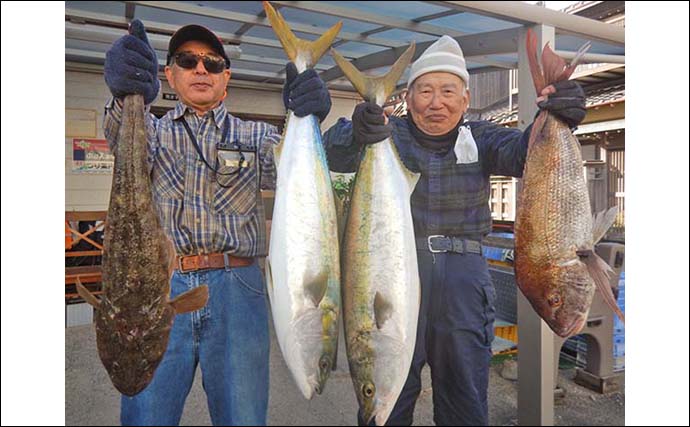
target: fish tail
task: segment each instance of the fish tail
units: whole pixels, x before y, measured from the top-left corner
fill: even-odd
[[[537,55],[537,39],[533,31],[530,28],[527,32],[526,43],[526,47],[529,65],[530,70],[537,94],[538,97],[546,86],[544,78],[544,74],[542,71]]]
[[[273,8],[267,0],[263,2],[264,9],[273,29],[290,60],[296,63],[304,64],[306,68],[313,67],[319,60],[330,46],[342,27],[342,22],[339,22],[326,31],[320,38],[314,41],[299,39],[292,31],[289,26],[280,13]],[[298,71],[300,69],[298,64]]]
[[[206,305],[209,295],[208,286],[203,285],[182,294],[170,301],[169,303],[178,315],[179,314],[195,311],[200,309]]]
[[[569,65],[564,59],[559,56],[550,48],[549,43],[546,43],[542,51],[541,60],[542,71],[537,56],[537,39],[532,30],[528,30],[527,35],[526,47],[528,55],[529,66],[538,96],[541,95],[541,91],[547,86],[557,82],[569,79],[580,61],[591,46],[591,43],[587,42],[580,48],[572,61]]]
[[[412,42],[405,52],[401,55],[391,68],[385,75],[374,77],[369,77],[365,75],[360,71],[351,63],[333,49],[331,49],[331,53],[339,67],[361,96],[368,101],[383,105],[388,97],[394,92],[398,81],[409,64],[414,53],[416,43]]]

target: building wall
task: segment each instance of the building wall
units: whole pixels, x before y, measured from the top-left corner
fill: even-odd
[[[102,73],[96,72],[66,71],[65,88],[66,127],[65,136],[65,209],[71,211],[107,210],[112,174],[76,174],[72,172],[72,138],[104,139],[102,124],[104,106],[110,94],[104,82]],[[242,113],[268,115],[282,117],[285,113],[279,88],[273,86],[263,90],[235,87],[231,83],[226,101],[227,108],[232,113]],[[333,93],[332,98],[333,105],[329,115],[322,124],[322,129],[326,130],[336,122],[339,117],[350,117],[358,100],[348,94]],[[164,100],[160,96],[152,105],[172,108],[177,102]],[[163,81],[161,93],[173,93],[165,81]]]

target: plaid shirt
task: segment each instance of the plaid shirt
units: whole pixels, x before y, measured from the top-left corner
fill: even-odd
[[[477,122],[465,122],[460,125],[469,127],[478,149],[478,161],[459,165],[452,147],[447,153],[435,153],[422,147],[412,136],[409,123],[405,118],[389,117],[393,127],[393,140],[404,164],[411,171],[422,174],[410,199],[416,238],[424,238],[429,235],[441,235],[462,237],[468,239],[479,240],[491,231],[491,215],[489,203],[490,187],[490,174],[521,177],[526,156],[530,127],[524,132],[516,129],[506,128],[485,121]],[[329,166],[332,171],[345,173],[357,171],[362,150],[353,143],[351,122],[342,118],[324,134],[323,142],[328,156]]]
[[[188,255],[221,252],[247,257],[266,255],[266,236],[264,206],[259,189],[275,189],[276,170],[273,159],[273,145],[279,143],[280,137],[276,127],[262,122],[243,121],[228,114],[224,102],[201,118],[192,109],[180,102],[160,120],[150,113],[146,121],[153,193],[165,233],[172,238],[178,255]],[[221,175],[233,171],[222,162],[216,163],[218,152],[215,145],[221,142],[225,118],[229,117],[229,136],[227,142],[240,144],[244,151],[257,151],[254,165],[243,169],[236,175]],[[120,100],[111,99],[105,107],[104,132],[112,151],[116,143],[123,105]],[[208,163],[215,168],[219,164],[218,173],[212,172],[200,158],[181,121],[182,116],[187,121]]]

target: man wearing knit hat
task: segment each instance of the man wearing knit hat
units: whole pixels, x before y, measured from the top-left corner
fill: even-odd
[[[275,188],[276,171],[273,159],[273,146],[281,140],[277,127],[265,123],[239,120],[226,110],[225,100],[231,72],[229,59],[218,36],[200,25],[186,25],[174,33],[169,42],[165,72],[169,84],[181,101],[161,119],[148,114],[146,120],[152,188],[165,233],[173,240],[178,257],[171,283],[171,299],[202,284],[209,287],[209,298],[206,306],[198,311],[177,315],[170,333],[167,350],[149,385],[138,395],[121,398],[121,424],[126,425],[178,425],[199,364],[213,425],[265,425],[268,404],[269,336],[265,286],[256,258],[266,254],[266,228],[260,188]],[[160,86],[158,79],[159,64],[140,20],[134,20],[127,35],[115,41],[105,57],[105,81],[114,97],[107,103],[103,129],[112,149],[117,142],[124,95],[141,94],[148,106],[156,99]],[[293,64],[289,64],[284,89],[284,104],[299,116],[314,114],[322,120],[329,112],[331,103],[326,86],[312,69],[298,75]]]
[[[415,401],[421,390],[421,370],[426,362],[430,365],[433,389],[434,420],[437,425],[488,425],[487,393],[496,297],[480,242],[491,230],[491,214],[489,206],[490,175],[522,176],[531,125],[524,132],[486,122],[464,121],[470,100],[468,88],[469,76],[461,48],[453,38],[444,35],[426,50],[411,67],[406,98],[408,113],[406,118],[386,117],[380,107],[372,103],[362,103],[355,108],[351,122],[342,118],[323,136],[330,167],[335,172],[356,172],[364,144],[378,143],[391,135],[403,162],[411,171],[422,173],[411,198],[422,294],[415,353],[406,383],[386,425],[412,425]],[[539,100],[539,108],[547,109],[572,127],[577,126],[585,116],[585,97],[582,88],[575,82],[567,81],[546,88]],[[359,424],[364,424],[360,413]]]

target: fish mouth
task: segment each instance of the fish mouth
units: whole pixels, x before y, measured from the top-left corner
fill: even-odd
[[[562,337],[569,337],[578,333],[582,330],[586,322],[586,318],[582,317],[575,320],[566,330],[559,334]]]

